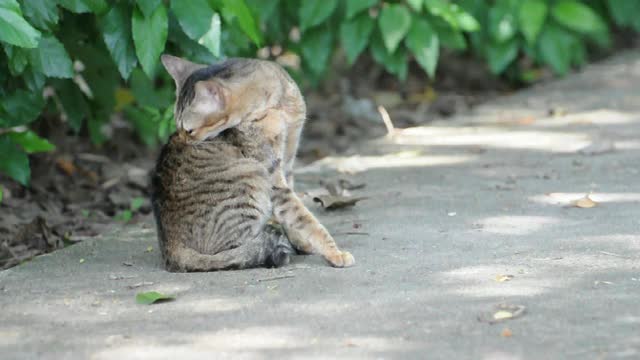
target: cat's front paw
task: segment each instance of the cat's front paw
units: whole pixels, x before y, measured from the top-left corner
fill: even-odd
[[[355,259],[351,253],[345,251],[341,251],[334,255],[330,256],[326,258],[329,263],[334,267],[338,267],[340,268],[353,266],[355,263]]]

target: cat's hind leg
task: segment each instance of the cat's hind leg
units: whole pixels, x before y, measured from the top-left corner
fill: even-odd
[[[295,252],[286,236],[279,231],[265,229],[255,237],[242,243],[236,247],[221,251],[215,254],[204,254],[181,243],[168,252],[165,261],[167,270],[174,272],[198,272],[222,270],[251,268],[263,266],[268,267],[279,267],[289,263],[290,255]]]
[[[326,229],[305,206],[293,191],[287,187],[274,187],[273,204],[273,212],[277,221],[283,226],[289,239],[294,247],[302,252],[320,254],[334,267],[349,267],[355,265],[355,259],[349,252],[340,250],[332,237]]]

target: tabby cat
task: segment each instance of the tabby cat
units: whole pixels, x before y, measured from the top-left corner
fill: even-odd
[[[175,81],[177,88],[175,115],[177,131],[162,149],[153,177],[153,206],[163,258],[166,268],[172,271],[204,271],[263,266],[278,266],[288,263],[291,245],[301,252],[321,254],[333,267],[348,267],[355,263],[352,254],[339,250],[334,240],[293,191],[292,167],[306,113],[304,101],[296,84],[280,66],[272,62],[249,59],[231,59],[209,66],[197,64],[164,54],[162,62]],[[267,224],[273,217],[286,232],[286,237]]]

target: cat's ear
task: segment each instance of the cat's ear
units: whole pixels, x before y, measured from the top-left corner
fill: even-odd
[[[205,81],[200,81],[195,84],[195,96],[194,105],[203,112],[210,113],[217,113],[224,112],[226,103],[225,98],[225,94],[223,86],[215,80],[209,80]]]
[[[190,74],[199,69],[204,67],[204,65],[194,63],[172,55],[165,54],[161,56],[161,61],[168,73],[171,75],[175,82],[177,87],[179,88]]]

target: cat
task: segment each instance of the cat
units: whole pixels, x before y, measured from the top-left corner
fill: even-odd
[[[164,54],[161,61],[176,83],[175,119],[177,131],[163,148],[157,162],[153,177],[152,201],[162,255],[167,269],[173,271],[204,271],[261,266],[280,266],[289,262],[290,244],[300,252],[321,254],[333,267],[354,266],[355,260],[349,252],[339,250],[333,238],[306,207],[292,189],[293,183],[292,170],[299,139],[306,114],[306,106],[297,85],[279,65],[268,61],[235,58],[207,66]],[[271,217],[285,230],[286,237],[267,225]]]

